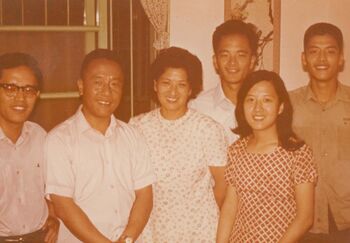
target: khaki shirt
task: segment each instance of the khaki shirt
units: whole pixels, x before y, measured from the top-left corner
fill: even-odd
[[[315,160],[317,164],[319,177],[316,188],[314,225],[310,231],[314,233],[328,233],[328,206],[330,207],[337,226],[339,230],[350,228],[350,87],[343,85],[339,83],[335,98],[331,101],[325,104],[318,103],[314,94],[309,86],[302,87],[291,92],[290,95],[294,109],[293,126],[296,133],[300,137],[313,149]]]

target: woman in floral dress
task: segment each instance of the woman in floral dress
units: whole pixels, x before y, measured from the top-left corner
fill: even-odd
[[[226,184],[224,178],[224,171],[227,158],[227,147],[224,130],[220,125],[210,118],[187,107],[188,101],[200,92],[202,81],[202,68],[199,59],[186,50],[175,47],[171,47],[160,52],[151,68],[151,78],[155,95],[160,107],[148,113],[142,114],[131,119],[130,123],[134,125],[143,133],[151,153],[151,157],[157,180],[153,187],[154,200],[152,213],[141,237],[144,243],[211,243],[215,242],[219,213],[219,206],[222,202],[225,194]]]
[[[278,242],[282,243],[297,242],[313,223],[313,203],[314,187],[317,177],[314,165],[312,152],[308,146],[297,138],[292,130],[292,109],[288,94],[280,77],[276,73],[261,70],[254,72],[248,76],[240,88],[236,110],[236,115],[238,126],[235,130],[241,137],[229,147],[228,156],[228,163],[225,173],[225,178],[228,184],[227,193],[221,211],[217,239],[218,243],[232,242],[239,243],[255,242],[264,243],[273,243]]]

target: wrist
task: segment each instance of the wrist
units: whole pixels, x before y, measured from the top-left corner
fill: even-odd
[[[133,237],[126,235],[122,235],[120,238],[121,242],[126,243],[134,243],[134,241]]]

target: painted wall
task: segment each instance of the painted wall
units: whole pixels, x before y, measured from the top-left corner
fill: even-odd
[[[312,24],[319,22],[329,22],[335,24],[342,30],[344,37],[344,49],[345,61],[348,61],[348,65],[345,65],[344,71],[339,76],[339,80],[346,84],[350,84],[350,29],[349,30],[350,17],[349,13],[350,7],[350,0],[344,0],[281,0],[281,60],[280,72],[286,83],[288,89],[293,89],[307,84],[308,80],[308,75],[302,70],[301,59],[301,53],[303,49],[303,36],[306,29]]]
[[[308,83],[308,75],[302,70],[301,59],[301,54],[303,47],[303,35],[308,26],[317,22],[330,22],[335,24],[340,27],[344,35],[344,42],[345,46],[344,50],[345,60],[350,63],[350,27],[349,29],[350,17],[349,13],[350,7],[350,0],[281,0],[281,33],[280,72],[282,77],[285,81],[288,89],[293,89]],[[188,49],[200,58],[203,64],[204,76],[204,89],[208,89],[216,85],[219,80],[212,65],[212,54],[211,37],[215,27],[224,21],[224,0],[219,1],[199,0],[172,0],[170,7],[170,44]],[[339,80],[350,85],[350,64],[348,64],[339,76]]]
[[[219,1],[187,0],[173,0],[170,4],[170,46],[178,46],[187,49],[191,52],[199,57],[202,62],[204,78],[204,89],[208,89],[216,85],[219,81],[217,74],[216,74],[212,64],[212,57],[213,53],[211,41],[212,34],[216,27],[224,21],[224,0]]]

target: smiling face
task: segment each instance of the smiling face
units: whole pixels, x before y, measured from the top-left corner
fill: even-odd
[[[283,110],[283,104],[280,104],[278,96],[274,87],[269,81],[261,81],[256,84],[248,91],[247,95],[244,100],[243,108],[246,121],[252,129],[253,133],[258,132],[273,132],[277,134],[276,124],[276,120],[279,114],[281,114]]]
[[[185,70],[181,68],[166,68],[162,75],[158,79],[154,81],[154,89],[157,94],[158,99],[161,106],[161,113],[164,118],[171,120],[179,118],[185,114],[187,110],[187,103],[190,97],[191,93],[191,89],[190,84],[188,80],[187,74]]]
[[[337,78],[338,74],[342,67],[344,63],[344,59],[342,51],[341,51],[335,38],[330,35],[326,34],[324,35],[317,35],[310,38],[302,55],[302,62],[305,68],[308,72],[310,76],[312,82],[337,82]]]
[[[110,117],[119,105],[121,98],[124,79],[122,70],[119,64],[113,61],[102,58],[93,60],[89,63],[83,75],[83,80],[78,80],[78,85],[79,91],[82,96],[83,107],[82,110],[87,120],[94,128],[100,122],[109,123]]]
[[[236,84],[240,85],[245,78],[249,72],[253,70],[256,57],[252,53],[248,38],[240,34],[234,34],[232,35],[227,35],[222,37],[219,42],[216,53],[213,58],[214,66],[217,72],[220,76],[222,85],[229,85]]]
[[[34,107],[37,98],[39,94],[39,91],[33,94],[25,93],[22,88],[16,92],[9,95],[9,91],[6,91],[4,87],[0,87],[0,125],[3,127],[7,127],[10,125],[18,125],[22,126],[24,122],[28,119]],[[28,86],[38,87],[38,82],[31,69],[25,66],[19,66],[14,68],[4,69],[0,79],[0,83],[7,84],[13,84],[21,87]]]

